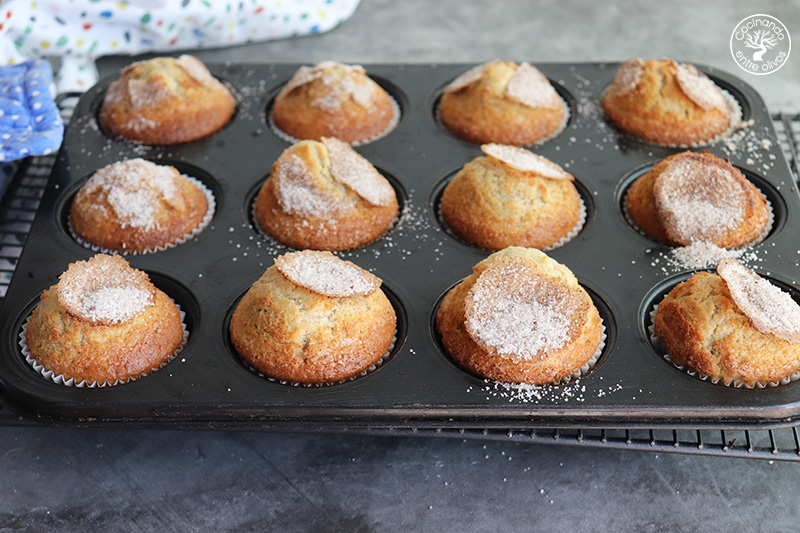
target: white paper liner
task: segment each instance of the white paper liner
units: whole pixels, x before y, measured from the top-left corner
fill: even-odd
[[[587,215],[587,211],[585,203],[579,193],[580,208],[579,209],[579,218],[572,230],[558,241],[551,245],[543,248],[542,251],[547,252],[563,246],[571,241],[578,235],[585,225]],[[436,213],[446,234],[459,241],[477,248],[492,251],[475,245],[457,235],[447,223],[443,215],[440,198],[437,206]]]
[[[386,129],[374,136],[363,140],[350,142],[348,144],[353,147],[362,146],[376,141],[385,137],[395,129],[399,123],[401,115],[401,110],[399,105],[392,95],[387,93],[393,108],[393,116]],[[294,137],[282,130],[275,124],[271,106],[267,118],[268,125],[276,136],[287,142],[294,144],[302,140]]]
[[[602,354],[607,339],[606,329],[601,316],[601,336],[599,344],[595,352],[588,361],[579,368],[570,374],[554,382],[538,385],[534,385],[526,383],[515,383],[496,381],[498,380],[484,379],[488,383],[492,383],[499,384],[506,388],[540,387],[566,385],[587,375],[596,364]]]
[[[250,212],[253,227],[259,235],[269,244],[274,247],[281,247],[287,249],[296,249],[278,240],[263,229],[260,224],[256,212],[256,203],[257,193],[253,199]],[[337,252],[345,252],[367,246],[380,240],[393,231],[398,225],[404,213],[399,211],[397,215],[388,226],[384,232],[372,240],[346,250],[337,250]]]
[[[307,383],[276,379],[261,372],[251,365],[242,359],[248,369],[260,377],[272,382],[292,387],[315,388],[319,388],[348,383],[365,376],[373,372],[384,365],[389,358],[395,346],[397,340],[396,331],[389,346],[383,356],[364,370],[357,374],[337,381],[314,383]]]
[[[571,114],[570,108],[566,101],[557,93],[559,99],[563,105],[564,113],[561,123],[558,126],[551,134],[538,140],[531,144],[522,146],[530,148],[541,145],[559,136],[567,127]],[[435,100],[437,103],[435,111],[435,120],[440,127],[452,135],[458,137],[445,126],[440,117],[439,106],[438,104],[444,92],[443,88],[437,96]]]
[[[675,363],[655,333],[654,328],[655,316],[660,302],[654,304],[653,308],[650,312],[650,323],[648,327],[648,332],[651,343],[658,353],[662,354],[663,358],[669,362],[676,368],[703,381],[735,388],[756,389],[771,388],[797,381],[800,377],[800,372],[792,374],[776,382],[756,382],[752,384],[748,384],[738,378],[728,381],[720,377],[715,378],[695,371],[685,366],[682,366]]]
[[[178,309],[180,316],[181,324],[183,332],[183,338],[181,344],[170,356],[157,367],[152,368],[136,377],[131,377],[126,380],[119,379],[112,383],[107,381],[102,383],[82,381],[78,381],[74,378],[65,379],[61,374],[56,375],[53,371],[48,370],[41,364],[33,358],[27,345],[27,330],[34,311],[32,310],[22,325],[19,335],[19,345],[27,363],[46,380],[65,386],[83,388],[97,388],[113,386],[131,382],[144,377],[164,367],[176,358],[183,350],[188,342],[189,332],[185,323],[185,312],[181,310],[180,306],[173,301]]]
[[[771,203],[767,197],[756,186],[756,188],[765,200],[768,212],[768,219],[764,231],[752,241],[739,248],[733,249],[731,251],[743,253],[749,249],[756,246],[765,240],[773,228],[774,222],[774,212]],[[652,237],[643,231],[633,219],[629,212],[627,204],[627,196],[630,190],[630,185],[625,192],[622,202],[622,209],[624,218],[628,224],[640,234],[645,237],[656,242]]]
[[[743,121],[743,113],[740,105],[737,99],[728,91],[717,86],[728,104],[730,111],[730,121],[727,129],[709,140],[697,141],[687,144],[654,143],[640,138],[617,127],[606,118],[606,120],[620,132],[640,142],[657,146],[672,148],[697,148],[706,147],[717,144],[726,140],[735,132],[747,126],[747,123]],[[610,85],[603,93],[601,100],[610,87]],[[601,113],[604,118],[606,113]]]
[[[90,243],[77,234],[73,225],[71,216],[67,216],[67,225],[71,236],[80,244],[96,253],[128,255],[140,255],[160,252],[175,247],[188,241],[200,234],[210,223],[215,213],[216,207],[216,202],[213,193],[199,180],[195,178],[184,174],[183,177],[198,188],[205,197],[207,201],[207,209],[203,218],[197,226],[190,232],[181,237],[174,242],[148,249],[131,251],[127,250],[120,251],[112,250],[96,245]]]

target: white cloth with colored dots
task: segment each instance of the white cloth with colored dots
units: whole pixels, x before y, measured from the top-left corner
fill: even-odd
[[[35,58],[53,56],[62,59],[56,79],[59,92],[75,91],[83,92],[96,83],[98,75],[94,60],[103,55],[132,54],[227,46],[250,42],[327,32],[352,15],[361,0],[137,0],[119,1],[97,0],[8,0],[0,4],[0,64],[14,64]]]

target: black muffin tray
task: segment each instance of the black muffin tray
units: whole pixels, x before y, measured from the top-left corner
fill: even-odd
[[[588,212],[585,226],[571,242],[547,253],[570,268],[593,298],[604,321],[607,337],[599,362],[588,374],[571,383],[512,391],[462,371],[442,349],[433,321],[441,297],[489,253],[453,238],[440,221],[436,207],[443,187],[460,167],[482,153],[478,146],[456,139],[436,121],[436,105],[443,86],[473,65],[366,65],[367,72],[397,100],[403,114],[396,128],[383,138],[357,147],[395,186],[404,214],[387,235],[369,245],[339,255],[379,275],[398,316],[397,343],[382,366],[349,382],[310,387],[275,382],[254,373],[236,355],[227,332],[230,315],[239,298],[276,258],[291,249],[263,238],[252,225],[251,205],[272,164],[289,144],[270,129],[268,115],[272,99],[300,65],[224,64],[209,68],[238,95],[236,116],[220,131],[203,140],[170,147],[146,147],[111,137],[96,121],[108,78],[83,95],[74,114],[1,311],[0,385],[4,402],[22,417],[60,425],[261,429],[429,427],[490,428],[583,427],[779,427],[800,420],[800,383],[746,390],[707,382],[674,367],[650,341],[647,331],[650,309],[669,289],[692,273],[672,261],[669,249],[640,234],[626,220],[621,207],[627,186],[654,163],[681,150],[647,144],[623,135],[604,121],[598,102],[616,73],[619,63],[539,64],[570,108],[570,119],[563,133],[531,150],[558,163],[574,175]],[[193,240],[162,252],[128,256],[129,263],[144,271],[185,310],[189,337],[185,351],[161,370],[127,384],[96,388],[69,387],[51,382],[38,375],[21,356],[18,333],[44,290],[54,283],[71,262],[90,258],[94,253],[72,239],[67,227],[67,211],[72,196],[92,172],[108,164],[136,156],[172,165],[204,182],[216,197],[217,211],[209,227]],[[739,102],[747,127],[707,149],[738,166],[770,200],[776,218],[768,237],[744,256],[745,263],[800,298],[796,285],[799,257],[794,228],[800,223],[800,199],[762,99],[749,85],[726,72],[700,67]]]

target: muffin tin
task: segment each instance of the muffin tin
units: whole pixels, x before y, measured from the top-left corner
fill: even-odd
[[[562,427],[777,427],[800,420],[800,383],[748,390],[704,382],[672,366],[649,340],[647,331],[651,306],[689,273],[671,259],[670,250],[638,233],[626,220],[621,206],[626,187],[653,163],[680,150],[646,144],[618,132],[603,119],[598,101],[615,75],[619,63],[580,64],[537,64],[570,106],[571,117],[564,133],[532,149],[573,173],[587,210],[586,224],[572,241],[547,253],[571,269],[595,301],[606,327],[606,345],[596,366],[585,376],[567,385],[513,388],[480,380],[456,366],[440,346],[434,323],[436,307],[447,290],[470,273],[472,266],[490,254],[453,238],[439,218],[437,203],[444,185],[460,167],[481,153],[478,146],[458,140],[436,121],[437,97],[449,81],[473,65],[365,65],[367,72],[397,100],[403,113],[397,128],[385,137],[356,149],[388,177],[398,193],[404,215],[385,236],[371,244],[339,255],[379,275],[398,316],[397,342],[385,362],[368,374],[348,382],[319,387],[294,386],[265,379],[247,368],[232,348],[227,331],[230,314],[244,291],[288,248],[261,236],[252,224],[252,200],[281,152],[289,145],[269,128],[268,116],[271,100],[300,65],[212,64],[208,68],[237,94],[237,110],[229,125],[206,139],[173,147],[147,147],[111,137],[98,125],[97,116],[108,78],[86,93],[77,106],[1,311],[0,385],[4,402],[24,417],[61,425],[98,426],[258,428],[431,427],[489,428]],[[190,336],[185,350],[173,362],[145,378],[122,385],[92,389],[63,386],[43,379],[23,359],[18,341],[20,329],[44,289],[55,283],[68,264],[94,255],[70,236],[66,223],[69,202],[83,181],[100,167],[134,156],[172,165],[203,182],[215,195],[218,207],[209,227],[194,239],[166,251],[127,257],[132,265],[149,273],[154,283],[182,306]],[[800,224],[800,200],[763,101],[750,86],[728,73],[699,67],[739,101],[748,126],[708,150],[732,161],[769,197],[775,214],[774,227],[764,241],[744,256],[746,265],[780,283],[798,301],[799,254],[792,229]]]

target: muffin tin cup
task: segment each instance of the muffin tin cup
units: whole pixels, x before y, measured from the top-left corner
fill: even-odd
[[[77,234],[73,225],[71,216],[66,217],[69,234],[81,245],[95,253],[130,255],[138,255],[156,253],[164,251],[173,248],[194,238],[204,231],[214,217],[216,210],[216,200],[213,193],[199,180],[195,178],[184,174],[183,176],[191,183],[199,189],[206,199],[207,203],[207,209],[205,215],[197,226],[190,232],[173,242],[160,246],[141,250],[129,251],[120,251],[112,250],[90,243]]]
[[[294,248],[280,241],[262,228],[257,216],[256,209],[256,199],[258,192],[252,198],[249,213],[252,226],[256,233],[269,245],[275,249],[294,250]],[[398,226],[402,220],[403,214],[401,210],[385,231],[373,240],[363,243],[353,249],[338,251],[335,253],[341,253],[368,246],[384,238],[392,232],[394,228]],[[398,198],[398,203],[402,206],[402,198]]]
[[[606,341],[606,332],[605,325],[602,325],[601,339],[597,349],[590,359],[576,371],[552,384],[536,385],[521,383],[509,383],[491,380],[485,380],[486,386],[482,387],[485,393],[518,402],[528,402],[538,400],[555,389],[561,388],[566,394],[561,395],[566,398],[570,396],[579,384],[581,379],[588,375],[595,366],[602,355]]]
[[[372,137],[358,141],[354,141],[349,143],[352,147],[357,147],[369,144],[379,140],[390,134],[399,124],[402,113],[401,108],[396,99],[390,93],[389,96],[393,109],[393,116],[388,126],[380,133]],[[303,140],[295,137],[284,131],[275,124],[271,106],[270,107],[267,118],[269,126],[274,134],[281,139],[289,143],[294,144]]]
[[[525,148],[533,148],[544,144],[560,136],[566,129],[570,121],[571,115],[571,110],[569,105],[565,99],[559,94],[558,97],[563,106],[564,114],[561,122],[553,132],[531,144],[523,146]],[[434,111],[435,120],[440,128],[456,138],[458,138],[458,136],[447,128],[442,121],[440,116],[438,102],[444,90],[442,90],[436,100],[437,104]],[[471,141],[463,141],[467,143]]]
[[[655,146],[678,149],[701,148],[706,148],[723,143],[732,138],[735,133],[743,128],[747,127],[747,123],[743,120],[743,112],[742,107],[737,99],[728,91],[720,87],[719,88],[730,110],[730,122],[727,129],[710,139],[686,144],[655,143],[639,138],[632,134],[619,130],[639,142]],[[608,89],[603,92],[603,97]]]
[[[75,378],[66,378],[61,374],[56,374],[52,371],[48,370],[33,357],[27,344],[27,330],[34,311],[26,318],[19,333],[19,347],[27,363],[44,379],[51,382],[69,387],[86,388],[95,388],[110,387],[127,383],[141,379],[165,367],[177,357],[185,348],[189,337],[189,333],[185,321],[185,314],[177,303],[173,302],[177,307],[180,315],[183,337],[180,346],[169,356],[167,360],[136,377],[131,377],[126,380],[119,379],[113,382],[89,382],[85,380],[79,381]]]
[[[800,421],[800,386],[795,383],[750,390],[713,386],[676,369],[655,352],[645,325],[655,289],[671,282],[671,274],[654,262],[672,250],[634,232],[620,212],[620,176],[675,153],[675,149],[633,142],[605,122],[597,97],[620,66],[616,63],[536,64],[570,106],[571,115],[564,132],[534,150],[580,179],[580,191],[587,210],[585,225],[570,242],[547,253],[574,272],[597,305],[607,332],[602,355],[590,371],[569,383],[536,388],[540,401],[485,392],[491,385],[458,367],[442,350],[431,322],[438,298],[489,254],[450,237],[437,218],[434,199],[443,177],[481,154],[479,146],[458,140],[437,124],[434,113],[439,90],[471,64],[367,65],[368,71],[387,83],[402,107],[402,119],[389,136],[359,148],[359,152],[401,189],[404,204],[400,220],[387,234],[368,245],[337,254],[382,278],[398,313],[398,339],[390,358],[368,376],[332,386],[314,387],[288,386],[257,376],[232,350],[226,329],[231,303],[287,249],[259,237],[251,215],[253,192],[287,145],[268,126],[269,102],[299,64],[239,64],[209,65],[211,72],[241,89],[235,117],[224,129],[200,141],[167,147],[146,147],[107,137],[97,125],[93,105],[111,80],[105,79],[80,98],[0,310],[0,390],[3,406],[24,417],[60,425],[181,428],[332,430],[354,427],[530,428],[549,427],[775,427]],[[202,180],[216,195],[216,214],[200,236],[167,252],[131,255],[131,266],[161,277],[163,288],[182,307],[191,336],[181,355],[166,368],[122,387],[59,387],[32,370],[19,349],[19,331],[43,289],[53,285],[69,264],[92,255],[67,232],[65,202],[84,177],[109,164],[142,154],[154,162],[165,161]],[[707,147],[710,152],[759,177],[758,185],[772,203],[775,221],[766,242],[750,250],[742,260],[779,280],[797,280],[797,243],[791,228],[800,227],[800,197],[761,97],[734,75],[701,67],[740,101],[748,125],[728,141]]]
[[[655,335],[654,326],[655,317],[660,301],[653,306],[650,315],[650,325],[648,326],[649,340],[657,351],[663,354],[663,358],[675,367],[675,368],[684,372],[703,381],[717,385],[721,385],[734,388],[755,389],[762,389],[782,386],[797,381],[800,377],[800,372],[794,373],[778,381],[773,381],[763,382],[757,381],[752,384],[747,383],[740,379],[734,379],[729,381],[719,377],[714,377],[697,372],[686,366],[679,365],[673,361],[669,353],[667,353],[659,338]]]
[[[766,202],[766,206],[768,211],[768,219],[764,230],[754,240],[739,248],[733,249],[729,249],[724,257],[740,257],[760,244],[768,237],[772,230],[775,220],[774,212],[772,204],[768,198],[761,193]],[[656,243],[656,241],[640,228],[630,214],[627,207],[627,196],[628,190],[622,198],[622,213],[627,223],[638,233]],[[693,265],[684,265],[688,268],[702,268],[716,265],[709,264],[699,265],[695,264]],[[673,247],[673,250],[681,248],[679,247]]]
[[[579,196],[580,207],[579,208],[579,217],[574,227],[563,237],[556,242],[543,248],[542,251],[547,252],[554,250],[571,242],[581,231],[584,227],[587,217],[587,210],[585,201]],[[445,232],[452,238],[483,250],[483,248],[476,246],[456,234],[445,220],[442,212],[441,201],[438,201],[436,208],[437,216]]]
[[[291,387],[326,387],[344,384],[367,376],[383,366],[389,360],[397,342],[397,335],[395,334],[392,339],[390,344],[386,351],[379,359],[357,374],[340,380],[317,383],[309,383],[278,379],[263,373],[251,365],[245,363],[248,369],[260,377],[272,382]]]

